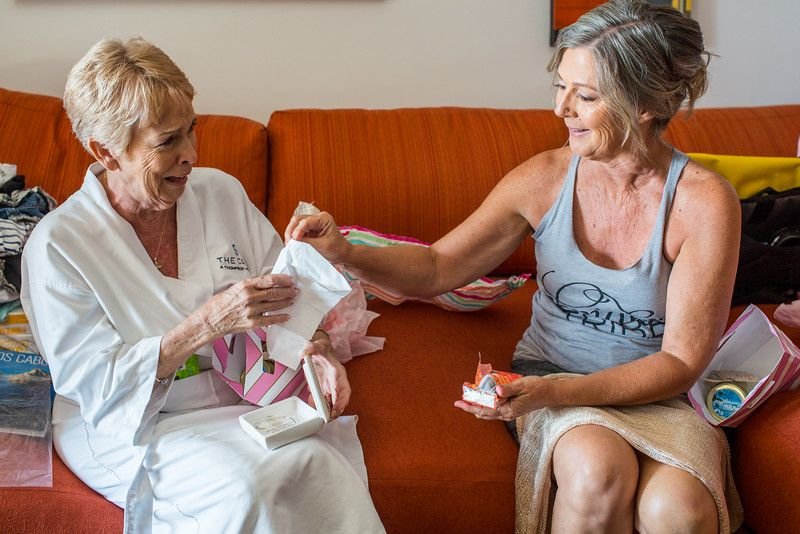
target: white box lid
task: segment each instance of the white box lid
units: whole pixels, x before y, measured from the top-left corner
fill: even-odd
[[[330,422],[330,413],[327,401],[323,394],[311,361],[311,357],[307,355],[303,360],[303,369],[316,406],[317,411],[325,423]]]

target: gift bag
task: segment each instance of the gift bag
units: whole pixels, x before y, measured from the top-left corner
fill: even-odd
[[[213,342],[214,353],[212,357],[213,366],[227,383],[243,398],[256,405],[265,406],[293,396],[307,397],[308,392],[307,385],[302,368],[292,369],[270,358],[266,348],[266,329],[256,328],[248,332],[224,336]]]
[[[751,304],[731,326],[721,339],[717,352],[707,368],[689,392],[689,398],[696,411],[712,424],[727,427],[736,427],[770,396],[775,392],[797,388],[800,384],[800,349],[779,329],[774,325],[760,309]],[[720,395],[711,390],[708,376],[727,374],[731,376],[750,376],[754,379],[744,387],[733,380],[728,383],[719,383],[716,388]],[[720,408],[714,406],[714,402],[726,404]],[[744,399],[737,399],[737,395]]]

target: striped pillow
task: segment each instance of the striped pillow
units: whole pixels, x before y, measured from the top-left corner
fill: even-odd
[[[484,308],[506,297],[523,285],[530,278],[531,274],[527,273],[506,278],[495,279],[482,277],[461,288],[430,298],[407,297],[383,288],[361,280],[367,299],[378,298],[396,306],[406,300],[417,300],[434,304],[450,311],[476,311]],[[399,244],[421,246],[429,246],[429,244],[413,238],[377,232],[370,229],[358,226],[341,226],[340,230],[347,240],[354,244],[382,247]],[[351,279],[357,278],[345,270],[345,275]]]

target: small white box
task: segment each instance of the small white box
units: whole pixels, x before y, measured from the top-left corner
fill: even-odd
[[[471,403],[495,409],[498,404],[498,397],[494,391],[485,391],[465,385],[462,385],[462,399]]]
[[[329,409],[320,387],[310,359],[307,355],[303,361],[303,369],[317,408],[317,411],[296,397],[291,397],[274,404],[257,409],[239,416],[240,425],[246,433],[268,450],[273,450],[292,442],[312,435],[322,429],[325,423],[330,421]]]

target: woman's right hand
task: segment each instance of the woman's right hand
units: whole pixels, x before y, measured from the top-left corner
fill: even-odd
[[[285,231],[285,241],[287,242],[292,239],[308,243],[332,264],[345,264],[352,246],[342,235],[332,216],[325,211],[315,215],[296,215],[292,217]]]
[[[455,402],[454,405],[480,419],[511,421],[529,412],[554,405],[552,401],[555,381],[532,375],[519,378],[509,383],[497,385],[497,394],[500,401],[497,407],[493,409],[461,400]]]
[[[271,313],[291,306],[298,292],[290,276],[283,274],[271,274],[246,279],[236,283],[226,290],[215,295],[197,311],[208,332],[210,339],[215,339],[227,334],[246,331],[251,329],[286,322],[290,315]]]

